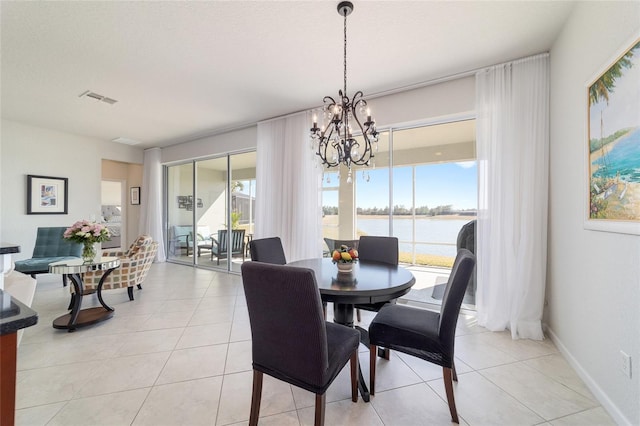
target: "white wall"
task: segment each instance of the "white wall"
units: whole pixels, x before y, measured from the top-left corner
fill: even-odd
[[[640,30],[640,2],[579,2],[576,6],[563,31],[551,50],[551,90],[549,250],[546,321],[559,347],[619,424],[640,425],[640,236],[585,230],[583,224],[586,189],[585,151],[587,146],[585,128],[587,109],[587,84],[613,57],[615,53]],[[631,355],[635,364],[632,380],[621,373],[620,349]]]
[[[22,259],[31,257],[35,240],[37,226],[68,226],[80,219],[100,218],[101,209],[101,162],[102,158],[131,163],[143,163],[143,153],[141,149],[125,145],[29,126],[2,119],[0,133],[1,148],[0,169],[2,187],[0,195],[3,201],[1,206],[0,225],[2,240],[21,245],[21,253],[15,255],[12,259]],[[69,192],[68,215],[26,215],[26,192],[27,178],[28,174],[68,178]]]
[[[444,120],[456,118],[462,116],[475,115],[475,76],[470,76],[394,94],[367,100],[378,128],[392,126],[400,126],[405,124],[418,122],[422,123],[437,120]]]
[[[122,196],[123,186],[122,182],[116,181],[111,181],[103,180],[101,183],[101,201],[102,205],[115,205],[120,206],[122,203]]]
[[[377,124],[378,128],[417,122],[423,122],[467,116],[474,113],[475,107],[475,76],[440,83],[386,96],[382,96],[368,101]],[[226,133],[176,145],[162,149],[162,162],[166,164],[230,153],[255,149],[257,138],[257,125]]]
[[[170,163],[209,157],[218,154],[223,154],[255,149],[257,137],[257,125],[246,128],[214,136],[207,137],[193,141],[180,144],[168,147],[162,149],[162,163]]]

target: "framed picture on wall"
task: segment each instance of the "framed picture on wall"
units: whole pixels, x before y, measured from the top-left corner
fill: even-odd
[[[140,203],[140,187],[131,187],[130,190],[130,203],[133,205],[139,205]]]
[[[636,35],[633,39],[624,45],[587,85],[587,135],[586,148],[587,179],[585,228],[594,230],[635,234],[640,235],[640,35]]]
[[[27,214],[68,214],[68,178],[55,177],[31,175],[27,175]]]

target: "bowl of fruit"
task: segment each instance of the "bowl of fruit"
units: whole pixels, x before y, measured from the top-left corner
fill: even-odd
[[[342,245],[339,250],[335,249],[332,253],[332,260],[336,265],[340,273],[348,273],[352,271],[353,265],[358,259],[358,253],[356,249],[350,248],[346,245]]]

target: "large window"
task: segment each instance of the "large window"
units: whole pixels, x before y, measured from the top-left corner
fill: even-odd
[[[353,169],[352,174],[353,183],[347,183],[347,171],[341,165],[339,185],[325,183],[323,205],[325,216],[324,237],[350,239],[365,235],[390,235],[398,237],[400,244],[400,259],[402,263],[443,267],[450,267],[455,257],[457,235],[461,227],[475,217],[477,209],[477,169],[475,161],[475,120],[470,120],[401,129],[392,129],[381,133],[374,167]],[[337,171],[330,169],[329,182],[335,182]],[[333,215],[328,220],[326,216],[330,211]]]

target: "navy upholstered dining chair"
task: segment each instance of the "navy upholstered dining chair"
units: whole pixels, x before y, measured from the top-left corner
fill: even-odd
[[[446,285],[440,311],[436,312],[398,304],[390,304],[382,307],[369,326],[370,358],[370,394],[375,395],[375,373],[377,358],[377,347],[388,348],[414,356],[438,365],[442,366],[444,384],[451,416],[453,422],[459,423],[453,391],[453,381],[457,381],[454,362],[454,346],[456,325],[462,302],[470,277],[475,266],[475,255],[466,249],[460,249],[457,254],[451,274]]]
[[[287,263],[281,240],[279,237],[269,237],[271,238],[254,239],[249,244],[250,255],[252,261],[283,265]]]
[[[268,237],[270,238],[265,238],[253,240],[249,243],[250,256],[252,261],[274,264],[283,265],[287,263],[281,240],[279,237]],[[324,317],[326,319],[327,306],[326,302],[322,301]]]
[[[397,266],[399,263],[399,251],[398,240],[396,237],[376,236],[361,236],[359,242],[358,248],[359,260],[383,263]],[[377,312],[387,302],[376,304],[355,304],[357,320],[361,321],[360,309]]]
[[[249,425],[257,425],[259,416],[263,377],[266,374],[311,392],[315,394],[315,426],[324,425],[325,397],[328,388],[349,360],[351,367],[351,386],[352,402],[358,402],[358,360],[359,332],[351,328],[325,321],[323,317],[321,299],[314,273],[311,269],[251,261],[243,263],[241,270],[250,323],[252,339],[253,386]]]

